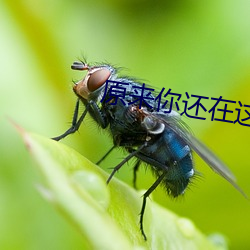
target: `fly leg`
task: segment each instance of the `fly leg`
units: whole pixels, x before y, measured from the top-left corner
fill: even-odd
[[[88,103],[89,110],[88,108],[88,110],[90,114],[94,119],[103,129],[107,127],[108,125],[107,119],[105,114],[102,112],[97,104],[97,103],[92,100],[91,99]]]
[[[103,128],[107,127],[108,123],[107,122],[106,117],[101,111],[97,104],[93,101],[89,101],[87,105],[86,104],[86,108],[78,120],[79,106],[80,100],[78,99],[76,103],[71,127],[64,133],[61,135],[57,137],[51,138],[54,140],[58,141],[71,134],[77,131],[79,128],[81,124],[87,113],[88,112],[90,113],[99,125]]]
[[[136,190],[137,189],[136,186],[137,172],[140,166],[141,162],[140,160],[137,160],[135,165],[133,169],[133,186]]]
[[[136,190],[137,189],[136,186],[136,181],[137,177],[136,175],[138,170],[141,163],[140,159],[139,161],[138,159],[133,169],[133,186]],[[116,146],[115,145],[96,163],[98,165],[111,153]],[[118,168],[119,169],[121,166]]]
[[[58,141],[62,139],[70,134],[71,134],[77,131],[79,128],[82,122],[88,111],[88,105],[85,110],[80,117],[78,121],[77,118],[78,120],[79,104],[79,98],[76,103],[71,127],[64,133],[62,135],[52,138],[54,140]]]
[[[125,159],[114,168],[107,181],[107,185],[108,184],[116,172],[127,162],[133,157],[146,146],[147,146],[147,143],[144,143],[144,144],[140,146],[137,150],[132,151]]]
[[[111,153],[116,146],[114,145],[101,159],[95,164],[98,165]]]
[[[163,174],[161,174],[149,189],[144,193],[143,197],[143,201],[141,210],[140,215],[140,229],[142,234],[144,238],[144,240],[147,240],[146,234],[145,234],[143,226],[143,219],[146,205],[146,201],[147,197],[151,194],[162,181],[166,174],[166,172],[163,172]]]

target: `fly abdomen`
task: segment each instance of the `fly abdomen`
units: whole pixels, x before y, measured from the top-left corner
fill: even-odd
[[[174,197],[176,197],[184,193],[184,192],[188,185],[190,181],[190,179],[194,174],[193,164],[191,152],[189,154],[179,161],[179,162],[175,161],[174,164],[171,164],[167,172],[165,179],[163,180],[163,184],[166,188],[168,194]]]
[[[186,143],[179,139],[179,137],[174,133],[171,130],[164,133],[164,137],[166,138],[166,141],[168,145],[169,150],[173,159],[177,160],[175,161],[179,161],[182,159],[190,153],[190,149],[188,145],[186,145]]]
[[[165,137],[168,144],[168,149],[171,159],[168,163],[169,167],[164,180],[164,184],[169,194],[175,197],[181,194],[183,194],[190,181],[190,178],[194,175],[193,162],[190,147],[174,133],[170,130],[164,133]]]

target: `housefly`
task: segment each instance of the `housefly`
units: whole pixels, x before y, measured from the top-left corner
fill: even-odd
[[[147,198],[159,184],[163,185],[170,196],[175,197],[183,194],[195,173],[192,152],[194,151],[216,172],[228,181],[239,191],[244,195],[244,193],[236,183],[235,178],[231,171],[205,146],[191,134],[176,111],[167,109],[157,109],[155,102],[155,97],[152,93],[150,88],[142,88],[142,85],[132,78],[118,76],[118,70],[108,64],[103,64],[91,66],[84,62],[74,62],[71,67],[74,70],[82,70],[87,72],[86,76],[73,86],[73,90],[78,98],[76,104],[71,127],[63,134],[52,139],[58,141],[72,133],[76,132],[79,128],[88,112],[98,125],[103,129],[108,129],[113,139],[113,146],[101,160],[103,160],[114,148],[119,147],[125,148],[128,154],[122,162],[115,167],[107,181],[108,184],[115,173],[127,162],[132,158],[137,158],[134,168],[134,185],[136,178],[136,172],[142,163],[146,163],[152,170],[156,177],[156,180],[148,190],[144,193],[140,216],[140,229],[145,240],[146,240],[146,235],[143,228],[143,219]],[[143,95],[147,98],[138,103],[138,95],[144,89]],[[79,116],[79,108],[80,102],[84,104],[85,108],[84,112]]]

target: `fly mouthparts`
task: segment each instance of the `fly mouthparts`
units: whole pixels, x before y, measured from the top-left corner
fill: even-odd
[[[76,70],[88,70],[89,68],[90,67],[86,64],[82,62],[74,61],[76,62],[73,62],[72,66],[71,64],[71,69]]]

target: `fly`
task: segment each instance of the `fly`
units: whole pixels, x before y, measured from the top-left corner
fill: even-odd
[[[164,109],[158,110],[154,102],[155,96],[150,92],[150,88],[142,88],[142,85],[131,78],[118,76],[117,70],[113,66],[106,64],[91,66],[84,62],[74,62],[71,67],[74,70],[80,70],[87,71],[86,76],[74,85],[73,90],[78,98],[76,104],[71,127],[63,134],[52,139],[58,141],[78,130],[88,112],[98,125],[103,129],[108,129],[113,139],[113,146],[98,163],[100,163],[115,147],[121,147],[125,148],[128,154],[121,163],[115,166],[107,181],[108,184],[116,172],[127,162],[132,158],[137,158],[134,168],[134,186],[136,181],[136,172],[142,163],[149,165],[157,178],[148,190],[144,193],[140,216],[140,229],[145,240],[146,236],[143,226],[143,218],[146,206],[147,197],[152,193],[159,184],[163,185],[170,196],[176,197],[184,193],[195,173],[194,164],[192,157],[192,151],[194,151],[216,172],[229,182],[239,191],[246,196],[237,184],[234,176],[224,163],[220,160],[202,143],[192,135],[181,120],[180,114],[173,110],[170,112],[164,112],[170,110]],[[148,99],[142,100],[138,105],[136,95],[133,95],[132,88],[137,88],[137,93],[144,90],[144,96]],[[112,95],[112,91],[117,94],[117,87],[120,82],[125,90],[122,94],[122,98]],[[85,108],[84,112],[79,116],[79,108],[80,102],[84,104]]]

